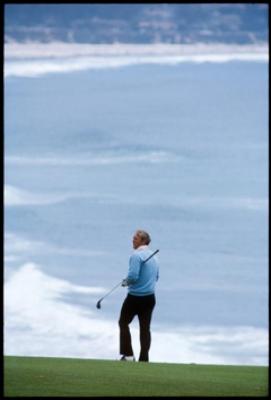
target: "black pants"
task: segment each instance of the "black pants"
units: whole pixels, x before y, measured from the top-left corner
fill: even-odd
[[[131,336],[130,332],[129,325],[132,321],[135,315],[137,315],[139,320],[140,330],[140,341],[141,349],[139,359],[139,361],[149,361],[149,355],[148,355],[151,343],[150,323],[152,314],[155,304],[155,296],[154,294],[146,296],[136,296],[128,294],[122,306],[119,320],[120,334],[120,354],[128,356],[133,356],[133,352],[131,340]]]

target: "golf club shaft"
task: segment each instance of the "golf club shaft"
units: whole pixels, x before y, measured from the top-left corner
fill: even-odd
[[[122,284],[123,280],[120,282],[109,291],[106,295],[101,298],[98,302],[99,303],[106,297],[113,292],[116,288]],[[158,249],[150,255],[147,259],[143,261],[143,265],[145,263],[156,254],[160,251]]]
[[[122,281],[120,282],[109,291],[106,295],[102,297],[99,301],[100,302],[111,293],[119,286],[121,285]]]
[[[147,259],[143,261],[143,265],[145,263],[156,254],[159,252],[159,249],[158,249],[150,255]]]

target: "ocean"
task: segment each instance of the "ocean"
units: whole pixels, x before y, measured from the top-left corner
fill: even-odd
[[[214,60],[155,63],[149,61],[99,65],[91,69],[84,59],[82,68],[74,68],[75,60],[68,55],[59,70],[55,65],[55,58],[43,65],[26,60],[33,69],[25,69],[25,60],[7,60],[4,92],[5,266],[4,278],[5,354],[24,355],[118,359],[118,321],[121,305],[126,295],[126,288],[119,288],[103,301],[101,310],[96,309],[96,301],[126,276],[134,231],[146,229],[152,237],[151,250],[159,249],[160,278],[157,284],[156,297],[157,302],[152,321],[151,361],[212,364],[268,365],[268,61],[249,59]],[[136,318],[131,325],[135,355],[139,352],[138,323]]]

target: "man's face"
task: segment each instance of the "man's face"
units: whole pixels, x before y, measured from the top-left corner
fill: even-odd
[[[138,232],[136,232],[133,237],[133,248],[136,249],[140,246],[144,244],[143,241]]]

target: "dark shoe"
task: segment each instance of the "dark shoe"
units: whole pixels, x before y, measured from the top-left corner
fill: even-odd
[[[127,356],[123,355],[120,359],[120,361],[131,361],[129,362],[134,361],[135,361],[135,360],[134,356]]]

